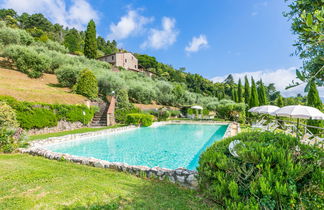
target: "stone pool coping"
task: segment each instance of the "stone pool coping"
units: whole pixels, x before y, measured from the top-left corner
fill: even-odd
[[[30,146],[27,148],[19,148],[18,151],[22,153],[27,153],[36,156],[42,156],[49,159],[56,160],[65,160],[79,164],[102,168],[112,169],[129,173],[140,176],[151,178],[156,178],[162,180],[168,180],[173,183],[177,183],[185,187],[194,188],[198,188],[197,171],[190,170],[183,168],[173,169],[175,170],[157,167],[152,168],[145,166],[139,166],[129,165],[125,163],[117,162],[111,162],[100,159],[76,156],[68,154],[53,152],[42,147],[46,145],[60,143],[68,141],[73,141],[77,139],[110,134],[122,132],[136,129],[139,127],[133,126],[126,126],[124,127],[115,128],[92,132],[76,134],[72,134],[64,136],[47,138],[47,139],[29,142]],[[156,122],[151,126],[159,126],[169,124],[205,124],[228,125],[223,138],[231,136],[232,124],[234,123],[223,123],[207,121],[198,122],[196,121],[184,121],[180,120],[178,121],[172,121]]]

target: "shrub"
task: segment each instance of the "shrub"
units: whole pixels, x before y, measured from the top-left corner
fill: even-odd
[[[158,111],[158,121],[164,121],[168,119],[171,115],[169,111],[161,109],[161,110]]]
[[[323,194],[323,168],[322,164],[323,150],[306,145],[301,144],[296,138],[282,134],[275,134],[268,132],[254,132],[250,133],[242,133],[234,137],[228,138],[215,143],[204,152],[201,156],[198,169],[200,186],[206,197],[228,209],[323,209],[324,205],[321,195]],[[234,150],[238,156],[234,157],[229,151],[228,146],[234,140],[238,140],[242,142],[235,146]]]
[[[25,30],[9,28],[10,27],[0,27],[0,43],[4,44],[2,45],[16,44],[27,45],[31,44],[34,40],[33,37],[28,34]]]
[[[88,70],[89,69],[85,69],[81,71],[77,81],[75,89],[76,93],[83,95],[90,99],[94,99],[97,98],[98,94],[98,83],[96,78],[92,71]]]
[[[217,114],[217,118],[218,117],[222,119],[234,121],[232,120],[237,120],[240,122],[244,122],[245,120],[245,105],[242,103],[237,103],[224,101],[224,102],[219,104],[216,109]]]
[[[140,114],[136,113],[134,114],[129,114],[128,113],[126,122],[127,124],[138,125],[144,126],[146,127],[152,125],[154,116],[147,114]]]
[[[140,110],[136,108],[131,104],[131,106],[126,108],[117,108],[115,111],[115,118],[116,122],[120,123],[124,123],[123,124],[127,122],[127,115],[129,114],[136,113],[140,113]]]
[[[209,114],[209,110],[207,109],[203,109],[203,114],[204,116],[208,116]]]
[[[1,102],[0,100],[0,128],[6,127],[15,128],[13,127],[18,127],[19,125],[16,118],[16,114],[14,110],[9,105],[4,102]]]
[[[182,113],[178,110],[171,110],[169,111],[171,116],[174,117],[176,117],[180,115]]]
[[[57,51],[58,52],[63,53],[67,53],[68,51],[66,47],[57,42],[50,40],[48,40],[44,42],[41,41],[35,42],[31,45],[34,46],[38,46],[45,47],[49,50]]]
[[[50,68],[50,58],[44,54],[40,54],[31,48],[26,47],[17,45],[11,45],[5,48],[3,53],[5,57],[9,57],[11,59],[15,62],[18,69],[25,73],[30,77],[35,78],[37,78],[41,76],[43,72]]]
[[[63,66],[56,70],[55,73],[60,84],[64,87],[71,87],[76,84],[78,76],[80,72],[80,69],[71,65],[65,65],[67,66]]]
[[[11,97],[5,96],[0,96],[0,101],[4,102],[11,106],[16,112],[17,118],[21,128],[26,129],[38,128],[51,127],[57,125],[58,120],[65,120],[71,122],[81,122],[86,125],[91,121],[97,109],[98,108],[92,107],[90,109],[84,105],[56,105],[37,103],[26,102],[22,102],[18,101]],[[85,115],[82,115],[84,111]]]
[[[28,129],[36,128],[53,127],[57,125],[58,121],[56,116],[53,111],[48,109],[42,108],[31,108],[33,109],[26,110],[23,112],[19,112],[17,116],[18,121],[20,122],[20,126],[23,128]]]

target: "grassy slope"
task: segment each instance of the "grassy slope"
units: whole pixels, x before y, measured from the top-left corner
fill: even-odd
[[[80,95],[70,93],[71,91],[70,89],[57,87],[58,82],[55,75],[48,74],[44,74],[43,78],[33,79],[29,78],[24,74],[20,72],[3,68],[0,67],[0,95],[4,95],[11,96],[19,100],[25,101],[36,102],[48,103],[53,104],[57,103],[60,104],[84,104],[86,98]]]
[[[204,209],[208,207],[205,202],[196,196],[195,192],[178,187],[172,184],[159,181],[142,179],[134,176],[112,170],[101,169],[65,162],[61,162],[28,155],[16,154],[9,155],[0,155],[0,209],[34,209],[81,208],[100,208],[113,209],[118,208],[163,209]]]
[[[103,130],[107,129],[121,127],[125,125],[117,124],[117,125],[104,127],[96,128],[83,128],[67,131],[58,132],[54,133],[42,134],[29,136],[28,139],[30,141],[44,139],[52,137],[58,137],[66,135],[81,133],[91,132]]]

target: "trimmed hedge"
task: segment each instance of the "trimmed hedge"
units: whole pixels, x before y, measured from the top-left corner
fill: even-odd
[[[284,134],[276,134],[268,132],[239,133],[237,136],[225,139],[214,144],[205,151],[201,156],[198,169],[200,186],[206,197],[228,209],[324,209],[324,202],[322,198],[323,192],[323,159],[324,153],[322,149],[302,144],[295,138]],[[229,143],[235,140],[242,142],[235,146],[234,150],[239,157],[234,157],[229,150]]]
[[[12,97],[6,96],[0,96],[0,100],[6,103],[10,106],[16,111],[17,119],[19,123],[21,128],[26,129],[52,127],[57,125],[58,121],[65,120],[71,122],[76,122],[78,121],[86,125],[91,121],[97,109],[94,107],[89,108],[84,105],[74,105],[48,104],[40,103],[24,102],[18,101]],[[85,115],[82,114],[85,112]]]
[[[146,127],[151,126],[153,122],[154,116],[148,114],[144,114],[134,113],[132,114],[128,114],[127,117],[126,123],[129,124],[136,125],[140,125]]]
[[[92,71],[88,69],[85,69],[80,72],[80,73],[75,86],[75,91],[76,93],[84,96],[90,99],[94,99],[98,97],[98,82],[95,75],[94,75]]]

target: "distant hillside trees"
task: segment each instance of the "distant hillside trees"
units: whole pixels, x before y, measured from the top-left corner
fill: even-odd
[[[84,51],[84,55],[88,58],[93,59],[97,57],[97,48],[96,31],[96,26],[94,21],[93,20],[89,20],[91,21],[88,24],[87,29],[85,33],[85,40]]]
[[[82,50],[82,43],[83,41],[79,33],[76,29],[72,28],[74,29],[69,30],[65,36],[64,40],[64,44],[69,50],[69,51],[74,53],[77,52],[81,52]]]

